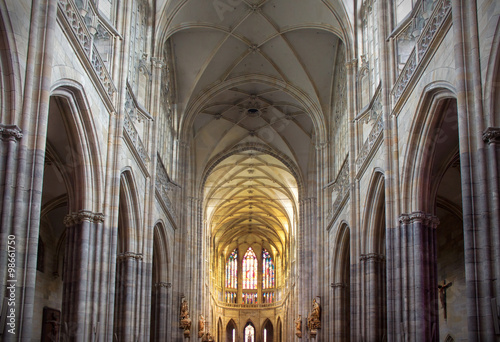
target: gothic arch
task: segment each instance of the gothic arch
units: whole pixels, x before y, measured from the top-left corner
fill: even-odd
[[[62,118],[69,138],[69,146],[65,156],[67,162],[72,162],[72,168],[75,172],[74,187],[76,191],[70,202],[70,212],[85,209],[95,212],[99,211],[101,199],[103,195],[102,177],[100,172],[102,163],[100,150],[95,127],[89,105],[82,86],[74,81],[66,80],[62,80],[56,83],[51,91],[51,99],[57,100],[66,115]]]
[[[385,188],[384,175],[382,171],[377,168],[373,173],[370,182],[369,191],[365,203],[366,210],[364,214],[362,246],[361,252],[366,253],[370,253],[385,254]]]
[[[168,336],[171,312],[169,309],[171,306],[171,272],[171,258],[169,254],[169,241],[164,224],[161,220],[154,225],[153,240],[152,280],[151,297],[150,335],[150,341],[165,341]]]
[[[276,326],[276,334],[277,342],[284,342],[283,337],[283,326],[281,316],[278,316]]]
[[[436,82],[427,86],[422,93],[410,131],[408,144],[403,158],[404,162],[402,174],[402,212],[424,211],[430,213],[434,212],[434,204],[429,202],[432,193],[430,172],[432,165],[435,146],[440,139],[439,134],[446,134],[441,127],[442,122],[445,116],[445,113],[448,103],[456,100],[454,88],[449,84],[444,82]]]
[[[339,225],[336,236],[334,246],[336,247],[332,256],[332,279],[331,277],[333,283],[348,283],[349,281],[348,266],[346,271],[346,265],[350,265],[350,228],[346,221],[342,221]]]
[[[350,237],[350,228],[346,221],[342,221],[339,226],[334,243],[335,249],[332,256],[332,273],[331,278],[332,302],[330,303],[331,317],[331,327],[335,340],[345,341],[349,337],[351,324],[350,315],[350,274],[351,260]]]
[[[21,106],[22,97],[19,95],[23,93],[20,88],[21,81],[17,51],[16,41],[8,13],[4,2],[0,2],[0,91],[0,123],[7,124],[20,124],[21,117],[16,117],[16,112]]]
[[[385,200],[385,186],[384,175],[381,170],[375,169],[371,177],[368,195],[366,199],[365,206],[366,210],[364,214],[362,238],[360,254],[360,279],[362,304],[359,309],[362,314],[362,326],[365,326],[363,333],[365,339],[369,341],[379,341],[384,339],[387,333],[387,307],[386,284],[386,243]]]
[[[201,178],[200,191],[202,192],[207,179],[216,166],[225,159],[235,154],[251,150],[255,150],[270,155],[283,163],[289,170],[296,180],[299,190],[299,195],[303,186],[303,179],[299,167],[286,155],[275,150],[269,146],[261,143],[243,143],[232,147],[230,150],[221,152],[212,158],[207,164]]]
[[[495,33],[493,39],[491,50],[488,61],[487,68],[485,75],[485,81],[484,94],[486,114],[486,126],[496,127],[500,127],[500,100],[499,98],[500,92],[500,20],[497,19]]]
[[[139,197],[135,180],[131,169],[127,167],[122,172],[120,178],[119,223],[118,234],[119,238],[118,243],[118,251],[123,252],[138,252],[139,248],[136,244],[142,240],[141,235],[141,209],[138,200]]]
[[[274,327],[271,321],[267,318],[266,318],[263,323],[260,335],[262,336],[262,341],[269,342],[273,342],[274,340]],[[267,336],[264,335],[266,332]],[[265,339],[264,340],[264,336],[267,338]]]
[[[157,278],[153,279],[153,284],[156,280],[156,282],[166,282],[171,279],[171,257],[169,252],[170,248],[169,239],[166,230],[164,222],[161,220],[156,223],[154,227],[153,250],[153,255],[157,255],[157,260],[153,259],[153,267],[155,267],[152,273],[157,275]]]
[[[238,333],[238,328],[234,320],[232,319],[230,319],[227,324],[226,327],[226,334],[225,332],[226,340],[228,342],[233,342],[233,331],[234,329],[235,339],[237,341],[238,341],[239,331]]]
[[[313,123],[316,140],[316,143],[320,144],[326,142],[327,132],[326,124],[324,120],[321,108],[302,91],[291,84],[277,78],[265,75],[255,74],[251,74],[232,78],[222,83],[213,86],[201,93],[199,97],[189,103],[186,109],[186,114],[180,124],[180,132],[181,140],[186,141],[190,141],[189,137],[196,115],[202,110],[203,106],[209,99],[226,90],[249,83],[258,83],[274,87],[286,93],[295,99],[305,108]]]

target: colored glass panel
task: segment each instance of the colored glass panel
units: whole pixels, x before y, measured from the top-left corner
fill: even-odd
[[[228,259],[226,263],[226,276],[225,287],[227,288],[236,289],[237,287],[237,277],[238,257],[238,253],[236,248],[231,254]]]
[[[257,289],[257,258],[253,249],[249,247],[243,259],[243,289]]]
[[[265,289],[274,288],[275,286],[275,271],[274,264],[272,260],[271,256],[267,250],[263,248],[262,267],[262,288]]]

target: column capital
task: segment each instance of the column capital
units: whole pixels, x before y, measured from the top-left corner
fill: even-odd
[[[131,259],[141,260],[143,259],[143,255],[139,253],[129,252],[125,252],[118,254],[117,258],[118,260]]]
[[[23,136],[23,134],[20,128],[16,125],[11,125],[1,124],[0,122],[0,138],[1,140],[10,141],[16,141],[20,140]]]
[[[483,133],[483,141],[488,144],[495,143],[500,143],[500,128],[494,127],[488,127]]]
[[[172,284],[168,282],[159,282],[154,285],[157,289],[158,287],[162,288],[171,288]]]
[[[104,215],[101,213],[95,213],[91,211],[87,210],[79,210],[81,211],[71,213],[65,216],[64,220],[63,221],[66,227],[70,227],[82,222],[87,221],[93,223],[100,223],[104,222]]]
[[[166,64],[163,58],[159,57],[151,57],[150,59],[153,66],[154,67],[158,68],[162,68],[166,67]]]
[[[385,255],[376,253],[370,253],[366,254],[361,254],[360,257],[360,261],[365,261],[372,260],[377,262],[381,262],[385,261],[386,258]]]
[[[424,224],[429,225],[433,228],[436,228],[439,223],[439,220],[437,216],[421,211],[417,211],[407,214],[401,214],[399,218],[399,219],[400,224],[408,224],[416,222],[420,222]]]

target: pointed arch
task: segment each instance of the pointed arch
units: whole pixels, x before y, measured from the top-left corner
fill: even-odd
[[[365,208],[363,228],[362,253],[370,253],[385,254],[385,184],[383,171],[379,169],[375,169],[371,177],[368,195],[366,198],[364,208]]]
[[[243,333],[244,339],[245,342],[256,342],[257,340],[257,330],[255,325],[251,319],[248,319],[244,327]]]
[[[226,326],[226,342],[236,342],[238,338],[238,333],[237,326],[234,320],[232,319],[230,319]]]
[[[436,144],[448,139],[446,130],[441,126],[447,114],[450,103],[456,102],[456,96],[454,87],[446,82],[436,82],[425,87],[421,96],[410,130],[408,142],[406,150],[402,159],[404,162],[402,172],[402,212],[411,212],[421,210],[430,213],[434,212],[434,204],[428,201],[431,196],[432,189],[431,174],[432,163],[434,158]]]
[[[492,43],[492,46],[487,65],[487,69],[485,75],[484,97],[485,101],[485,106],[486,112],[490,114],[486,119],[487,125],[493,127],[500,127],[500,20],[497,19],[495,31]]]
[[[263,342],[274,342],[274,328],[272,323],[267,317],[266,319],[262,325],[262,331],[261,333]]]
[[[139,196],[133,172],[128,166],[122,172],[120,178],[119,218],[118,233],[119,238],[118,243],[118,249],[119,253],[130,252],[138,252],[138,247],[136,243],[142,240],[141,223],[141,208],[138,200]]]
[[[51,92],[51,106],[57,105],[64,114],[62,118],[66,133],[69,139],[69,144],[64,152],[63,161],[70,164],[71,172],[74,172],[73,180],[75,192],[70,199],[69,208],[70,212],[75,212],[82,209],[86,209],[95,212],[100,210],[103,198],[102,157],[101,149],[99,145],[97,130],[94,123],[94,117],[90,110],[90,106],[83,88],[79,83],[71,80],[61,80],[53,85]],[[49,121],[51,114],[49,113]]]
[[[351,261],[350,254],[350,228],[347,222],[343,221],[339,224],[334,242],[334,251],[332,252],[331,269],[331,282],[333,289],[333,295],[330,303],[331,317],[331,322],[333,330],[333,335],[336,340],[342,341],[347,340],[350,334],[350,271]]]
[[[281,316],[278,316],[276,327],[277,327],[277,331],[276,334],[277,338],[277,342],[284,342],[283,337],[283,329]]]
[[[169,242],[164,223],[161,220],[155,223],[153,234],[153,251],[152,274],[151,302],[150,335],[150,341],[165,341],[169,330],[170,315],[171,299],[170,289],[171,285],[170,281],[171,277],[171,258],[169,254]]]
[[[16,116],[16,112],[21,112],[17,109],[21,107],[22,95],[21,87],[22,81],[20,76],[21,74],[17,53],[18,51],[14,34],[9,15],[10,11],[7,10],[5,2],[0,2],[0,123],[7,124],[19,124],[21,118]]]

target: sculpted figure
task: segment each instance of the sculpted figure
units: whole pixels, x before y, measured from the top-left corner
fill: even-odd
[[[316,300],[317,299],[313,299],[313,306],[311,314],[312,319],[320,321],[320,307]]]
[[[321,329],[321,309],[319,303],[315,300],[317,299],[313,299],[312,310],[308,316],[307,323],[308,321],[308,327],[310,331],[310,334],[311,338],[315,338],[317,333],[317,329]]]
[[[187,300],[184,297],[181,304],[180,323],[180,328],[185,330],[184,331],[184,336],[186,337],[190,337],[191,320],[189,316],[189,309]]]
[[[205,328],[205,320],[204,316],[200,314],[199,316],[198,329],[198,337],[201,338],[203,337]]]
[[[295,321],[295,325],[296,331],[295,333],[297,337],[302,338],[302,333],[301,328],[302,324],[301,315],[299,315],[297,319]]]

